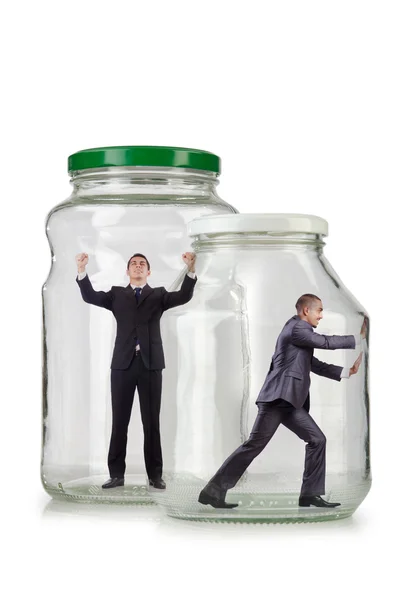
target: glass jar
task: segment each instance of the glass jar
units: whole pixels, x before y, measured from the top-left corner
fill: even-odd
[[[365,310],[340,280],[323,253],[328,228],[326,220],[310,215],[278,214],[237,214],[194,219],[188,227],[197,257],[196,266],[198,281],[192,302],[173,311],[173,328],[178,335],[178,355],[189,357],[181,361],[175,399],[177,413],[172,472],[167,473],[168,489],[156,498],[170,516],[188,519],[277,522],[337,519],[351,515],[370,490],[368,359],[368,318]]]
[[[158,417],[160,398],[166,409],[161,411],[161,429],[164,436],[173,434],[173,408],[177,369],[173,359],[173,338],[168,335],[167,322],[169,304],[154,311],[154,299],[163,285],[170,291],[178,289],[188,272],[181,255],[192,248],[186,229],[188,222],[197,216],[237,212],[234,208],[219,198],[216,192],[221,159],[208,152],[183,148],[129,146],[84,150],[69,157],[69,171],[73,188],[69,198],[52,209],[46,220],[46,232],[51,249],[52,263],[49,275],[42,289],[43,311],[43,428],[41,474],[44,487],[50,495],[79,501],[152,502],[148,495],[145,462],[156,460],[156,476],[161,477],[161,447],[156,449],[156,459],[150,457],[152,438],[156,437],[159,447]],[[145,258],[136,257],[146,269],[148,286],[156,293],[138,302],[127,265],[135,253],[142,253]],[[128,420],[135,389],[135,400],[144,408],[145,440],[137,410],[132,412],[126,456]],[[136,356],[141,361],[139,375],[146,373],[149,387],[127,377],[132,367],[137,368]],[[108,476],[120,478],[118,485],[102,488]],[[112,431],[117,444],[116,456],[110,457],[110,441]],[[168,366],[167,377],[162,382],[163,345]],[[156,387],[155,414],[147,414]],[[192,292],[194,274],[190,273],[186,287]],[[111,475],[111,461],[117,461],[117,472]],[[116,389],[122,410],[114,405]],[[161,321],[162,338],[159,327],[159,317],[166,311]]]

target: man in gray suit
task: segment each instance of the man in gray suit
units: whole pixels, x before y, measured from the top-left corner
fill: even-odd
[[[366,336],[367,329],[365,318],[359,335],[329,336],[318,334],[313,331],[323,317],[323,307],[321,299],[312,294],[305,294],[299,298],[296,304],[297,314],[287,321],[278,338],[268,374],[257,399],[258,414],[248,440],[232,453],[200,493],[199,502],[203,504],[209,504],[216,508],[233,508],[239,505],[225,502],[226,491],[235,485],[253,460],[266,446],[281,423],[307,443],[303,479],[299,500],[299,506],[314,506],[327,508],[339,506],[341,503],[330,503],[321,498],[325,491],[325,454],[326,438],[309,413],[309,402],[310,372],[339,381],[357,373],[362,359],[362,352],[350,369],[322,362],[313,356],[314,349],[355,349]]]

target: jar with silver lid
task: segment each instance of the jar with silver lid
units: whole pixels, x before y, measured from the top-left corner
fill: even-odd
[[[365,310],[339,278],[324,254],[324,239],[328,232],[327,221],[316,216],[295,214],[237,214],[194,219],[188,227],[196,257],[197,286],[191,302],[171,315],[178,338],[179,355],[189,355],[189,360],[181,361],[176,395],[177,425],[173,443],[173,469],[165,492],[157,497],[169,515],[185,519],[280,522],[336,519],[353,514],[370,489],[368,354],[369,319]]]

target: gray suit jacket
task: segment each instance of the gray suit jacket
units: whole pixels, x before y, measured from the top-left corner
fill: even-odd
[[[330,336],[315,333],[311,325],[296,314],[286,323],[278,338],[269,371],[258,397],[255,403],[268,402],[281,398],[289,402],[296,408],[304,407],[309,410],[310,371],[322,376],[340,381],[343,367],[323,362],[313,356],[314,348],[327,349],[355,349],[355,339],[354,335]]]

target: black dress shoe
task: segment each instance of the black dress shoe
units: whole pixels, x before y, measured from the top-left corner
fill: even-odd
[[[202,490],[199,496],[198,501],[203,504],[208,505],[208,504],[216,508],[232,509],[239,505],[235,503],[228,503],[223,500],[210,495],[206,491]]]
[[[111,488],[119,486],[124,486],[124,477],[112,477],[106,481],[102,486],[103,489]]]
[[[303,507],[307,507],[314,506],[324,508],[334,508],[341,505],[338,503],[331,503],[326,501],[320,496],[301,496],[299,499],[299,506]]]
[[[149,485],[155,488],[160,489],[165,489],[166,487],[166,485],[163,479],[161,478],[159,478],[154,480],[150,479],[149,480]]]

